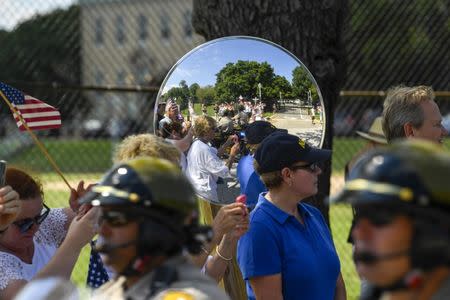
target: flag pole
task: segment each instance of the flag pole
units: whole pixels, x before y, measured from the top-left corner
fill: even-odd
[[[9,107],[11,111],[17,115],[24,126],[26,130],[31,136],[35,143],[50,163],[53,168],[59,175],[63,180],[70,190],[72,190],[72,188],[53,159],[48,152],[43,144],[39,141],[37,137],[28,126],[22,116],[16,109],[8,100],[2,91],[0,89],[0,94],[3,99]]]

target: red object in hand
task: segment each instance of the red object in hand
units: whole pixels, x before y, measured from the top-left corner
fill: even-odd
[[[240,194],[242,195],[237,196],[235,202],[237,203],[241,203],[246,204],[246,199],[247,201],[246,197],[247,198],[245,194]]]

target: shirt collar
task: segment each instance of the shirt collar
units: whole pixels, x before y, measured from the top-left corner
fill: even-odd
[[[288,218],[293,216],[287,213],[279,208],[271,202],[266,199],[265,196],[268,193],[266,192],[259,194],[258,204],[256,205],[261,207],[259,208],[266,212],[275,219],[278,223],[282,224],[285,223]],[[297,206],[300,213],[302,217],[303,218],[312,216],[312,214],[307,206],[299,202]]]

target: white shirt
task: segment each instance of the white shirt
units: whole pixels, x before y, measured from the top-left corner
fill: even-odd
[[[186,174],[195,188],[197,195],[212,202],[218,202],[217,185],[217,181],[219,177],[225,178],[227,177],[231,177],[229,170],[225,163],[217,156],[217,149],[214,148],[197,139],[192,144],[187,155],[187,163]]]
[[[29,281],[49,262],[64,238],[67,232],[64,227],[67,220],[67,217],[62,208],[58,209],[51,209],[49,215],[40,226],[33,239],[34,245],[34,252],[31,264],[26,263],[14,255],[9,253],[0,251],[0,290],[5,289],[12,280],[24,280]]]

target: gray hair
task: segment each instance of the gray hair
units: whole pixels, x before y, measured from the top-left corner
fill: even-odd
[[[434,101],[435,96],[432,87],[426,86],[419,86],[409,87],[400,85],[389,89],[383,106],[382,121],[382,128],[388,142],[391,142],[392,140],[405,137],[404,126],[406,123],[410,123],[413,127],[417,128],[422,126],[424,121],[424,113],[419,103],[426,101]]]

